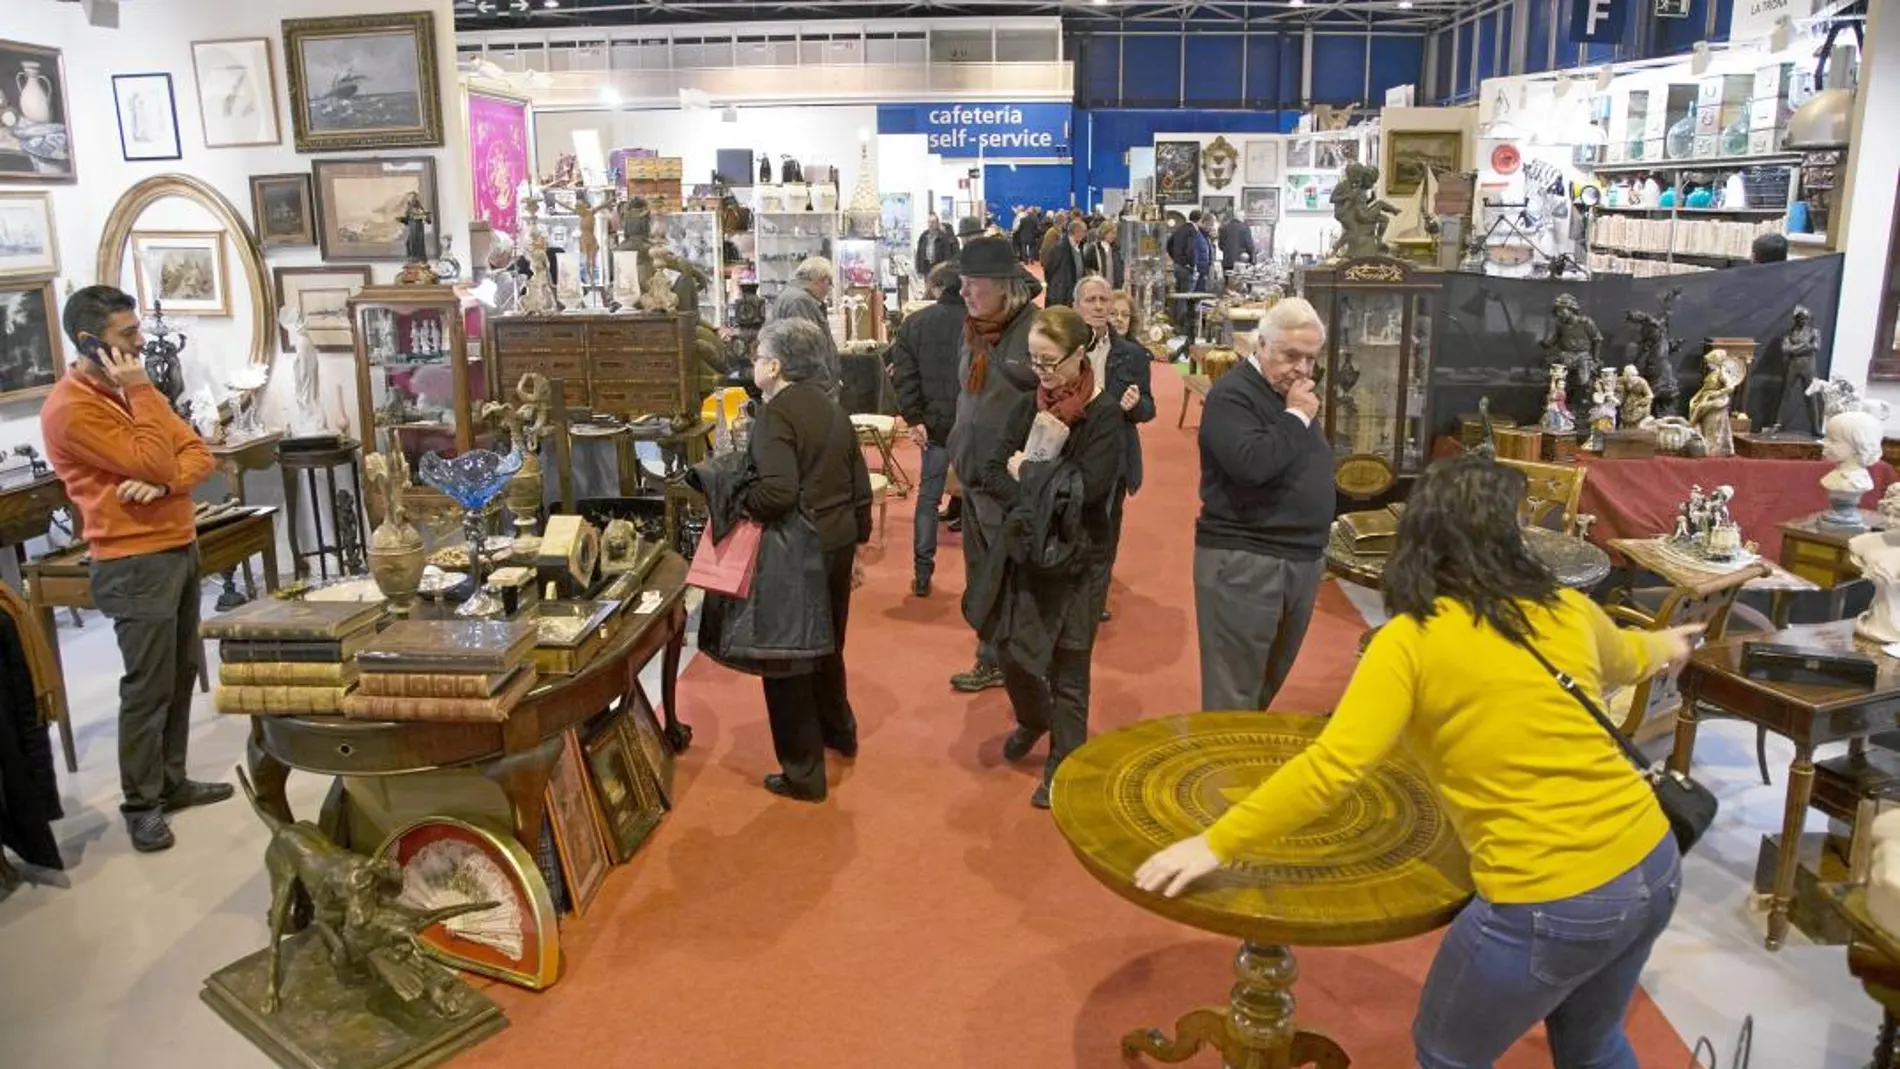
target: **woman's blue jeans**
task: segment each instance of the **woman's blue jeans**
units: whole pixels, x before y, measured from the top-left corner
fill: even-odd
[[[1624,1029],[1625,1016],[1652,945],[1669,923],[1681,889],[1680,858],[1673,836],[1668,835],[1639,865],[1591,891],[1550,903],[1497,905],[1478,897],[1457,917],[1432,964],[1412,1032],[1420,1069],[1486,1069],[1539,1020],[1545,1021],[1555,1069],[1639,1069]]]

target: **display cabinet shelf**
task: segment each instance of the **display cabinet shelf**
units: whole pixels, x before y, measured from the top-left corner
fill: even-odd
[[[422,455],[433,451],[449,456],[486,444],[487,433],[478,433],[471,416],[489,395],[481,359],[471,359],[459,297],[450,285],[395,285],[367,286],[348,300],[357,374],[358,418],[367,452],[402,449],[414,470],[419,470]]]
[[[1673,172],[1695,170],[1728,169],[1767,165],[1798,165],[1802,160],[1804,154],[1796,152],[1753,155],[1719,156],[1649,162],[1624,162],[1594,166],[1595,174],[1624,174],[1654,172]]]
[[[1665,206],[1616,206],[1600,205],[1594,210],[1615,213],[1631,213],[1728,216],[1733,215],[1756,216],[1782,216],[1787,213],[1784,207],[1765,208],[1748,207],[1736,208],[1700,208]]]

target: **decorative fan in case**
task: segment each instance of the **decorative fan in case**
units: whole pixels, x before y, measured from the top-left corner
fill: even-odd
[[[430,817],[410,823],[391,834],[376,852],[397,862],[403,873],[402,903],[425,910],[461,903],[493,901],[495,908],[456,917],[423,930],[418,937],[432,955],[452,966],[538,990],[551,986],[558,974],[559,947],[556,917],[551,897],[532,857],[510,836],[502,836],[450,817]]]

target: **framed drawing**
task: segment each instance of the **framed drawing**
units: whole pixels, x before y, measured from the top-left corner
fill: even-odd
[[[250,180],[255,233],[264,248],[316,245],[316,218],[310,174],[301,173],[252,176]]]
[[[278,117],[272,42],[266,37],[191,42],[193,66],[204,141],[207,148],[280,144],[282,140]]]
[[[518,218],[517,191],[529,175],[529,101],[523,98],[471,87],[464,94],[471,157],[475,221],[487,222],[494,230],[515,236]]]
[[[70,103],[66,88],[61,50],[0,39],[0,93],[7,101],[0,104],[0,114],[11,114],[12,122],[0,122],[0,181],[31,181],[69,183],[76,182],[76,162],[69,120]]]
[[[59,335],[59,322],[53,283],[49,281],[0,283],[0,401],[16,400],[45,394],[54,385],[65,367]]]
[[[1277,182],[1279,177],[1280,143],[1277,139],[1258,139],[1245,142],[1244,153],[1244,177],[1247,184],[1256,186],[1267,185]]]
[[[1386,170],[1386,193],[1391,196],[1403,196],[1416,193],[1428,171],[1455,172],[1462,170],[1462,133],[1457,131],[1391,131],[1387,133]]]
[[[111,76],[123,156],[126,161],[178,160],[182,156],[171,77],[168,73],[143,73]]]
[[[303,317],[309,338],[319,353],[353,353],[354,347],[347,306],[347,300],[372,281],[369,265],[325,265],[309,267],[279,267],[272,270],[276,298],[279,309],[293,309]],[[285,352],[291,351],[292,342],[288,332],[280,328],[280,344]]]
[[[134,231],[130,237],[138,301],[141,310],[151,311],[158,302],[170,313],[212,316],[230,316],[230,298],[223,232]]]
[[[562,750],[551,775],[546,792],[546,804],[569,897],[576,915],[583,915],[587,906],[602,884],[611,865],[576,732],[571,728],[563,733]]]
[[[1155,146],[1155,191],[1157,204],[1174,204],[1193,203],[1199,201],[1200,156],[1201,148],[1198,141],[1156,141]]]
[[[453,818],[427,817],[399,828],[383,841],[375,855],[394,861],[401,871],[403,889],[398,901],[413,908],[429,910],[462,903],[495,902],[493,908],[459,916],[427,927],[417,937],[428,953],[447,964],[536,990],[544,989],[556,980],[560,958],[557,923],[549,891],[532,857],[511,835],[500,835]]]
[[[636,764],[619,723],[622,717],[614,716],[585,743],[585,752],[614,864],[623,863],[630,858],[663,817],[663,807],[659,804],[655,787]]]
[[[1276,187],[1247,187],[1242,190],[1241,209],[1243,218],[1252,223],[1272,223],[1278,221],[1280,214],[1280,190]]]
[[[1202,198],[1201,205],[1203,211],[1216,213],[1221,220],[1232,219],[1235,205],[1235,198],[1230,195],[1209,195]]]
[[[284,20],[282,27],[295,147],[300,152],[364,150],[442,146],[444,139],[432,12],[417,12]]]
[[[0,279],[47,277],[59,274],[60,266],[50,196],[44,193],[0,192]]]
[[[405,260],[403,208],[408,193],[418,193],[425,209],[431,213],[428,246],[435,249],[439,218],[435,162],[429,157],[368,159],[319,159],[313,165],[319,244],[324,259]]]

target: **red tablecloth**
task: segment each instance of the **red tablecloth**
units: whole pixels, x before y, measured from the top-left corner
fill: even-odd
[[[1741,527],[1744,540],[1757,542],[1762,556],[1777,561],[1781,542],[1779,525],[1827,509],[1827,498],[1817,481],[1834,466],[1828,461],[1657,456],[1652,458],[1607,460],[1591,457],[1578,459],[1587,470],[1579,511],[1598,517],[1590,536],[1600,544],[1616,538],[1651,537],[1673,531],[1676,513],[1694,484],[1706,491],[1723,484],[1735,488],[1730,512]],[[1863,498],[1862,507],[1873,508],[1888,485],[1900,477],[1884,460],[1870,469],[1876,488]]]

